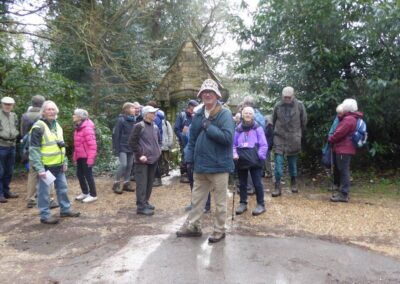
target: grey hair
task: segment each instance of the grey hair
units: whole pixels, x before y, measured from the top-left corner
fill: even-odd
[[[343,108],[343,112],[353,112],[358,111],[358,107],[357,102],[355,99],[352,99],[348,98],[350,99],[345,99],[342,103]]]
[[[250,96],[246,96],[243,100],[243,102],[242,102],[244,106],[248,106],[253,107],[255,106],[255,100],[252,96],[248,95]]]
[[[243,114],[244,111],[247,110],[251,112],[254,117],[255,113],[254,108],[250,106],[247,106],[243,108],[241,113]]]
[[[54,106],[55,110],[56,110],[56,114],[60,113],[59,112],[59,110],[56,104],[54,104],[56,103],[50,100],[48,100],[44,102],[40,110],[40,114],[42,117],[43,113],[47,107],[47,106],[51,105]]]
[[[76,110],[75,108],[74,114],[78,116],[83,119],[87,119],[89,116],[88,112],[84,109],[77,108]]]

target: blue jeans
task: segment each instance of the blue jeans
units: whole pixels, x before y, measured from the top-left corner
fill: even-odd
[[[257,204],[264,206],[265,205],[264,200],[264,195],[263,186],[261,180],[262,172],[262,168],[252,168],[248,169],[238,170],[238,173],[240,185],[240,203],[241,203],[247,204],[247,190],[248,176],[248,172],[250,172],[251,178],[253,182],[255,189],[256,194]]]
[[[275,177],[277,182],[280,181],[283,175],[283,171],[284,155],[275,153]],[[298,156],[296,155],[290,155],[292,156],[287,156],[288,161],[289,171],[291,177],[296,177],[297,175],[297,160]]]
[[[15,163],[16,149],[15,147],[6,147],[0,146],[0,196],[6,196],[9,194],[10,188],[9,186],[11,181]]]
[[[67,191],[68,191],[67,182],[64,172],[60,170],[54,174],[56,178],[54,182],[58,202],[60,206],[60,212],[63,213],[69,212],[71,207],[70,202],[68,198]],[[43,220],[48,219],[51,215],[49,206],[50,202],[50,186],[45,183],[41,178],[39,178],[38,197],[38,207],[40,211],[40,219]]]

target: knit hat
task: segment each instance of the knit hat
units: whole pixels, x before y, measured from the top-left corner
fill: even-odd
[[[158,111],[159,109],[160,108],[155,108],[151,106],[145,106],[144,108],[143,106],[142,113],[143,117],[146,116],[147,113],[154,113]]]
[[[203,83],[201,87],[199,93],[198,91],[197,97],[200,98],[202,92],[207,90],[215,92],[219,99],[222,99],[222,96],[219,90],[218,85],[214,80],[210,79],[206,79]]]
[[[15,104],[15,100],[13,98],[9,97],[4,97],[1,99],[1,103],[8,104]]]
[[[188,105],[187,103],[188,107],[191,106],[195,107],[199,105],[199,103],[195,100],[189,100]]]
[[[45,100],[45,98],[41,95],[36,95],[32,97],[32,99],[31,103],[33,107],[38,107],[40,108],[43,104]]]

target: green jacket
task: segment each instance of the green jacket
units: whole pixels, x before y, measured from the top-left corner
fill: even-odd
[[[16,145],[16,140],[19,133],[18,128],[18,120],[17,115],[13,112],[9,112],[11,113],[7,114],[2,111],[0,111],[0,146],[5,147],[12,147]]]

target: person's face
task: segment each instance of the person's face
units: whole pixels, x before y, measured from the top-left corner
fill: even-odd
[[[247,123],[249,123],[253,121],[254,115],[250,110],[244,109],[242,112],[242,116],[243,120]]]
[[[57,115],[55,106],[51,104],[50,104],[46,106],[43,112],[43,117],[48,120],[55,120]]]
[[[136,116],[140,114],[140,107],[138,106],[135,106],[133,107],[134,113],[132,114]]]
[[[2,103],[2,110],[6,113],[7,113],[11,112],[14,106],[14,104]]]
[[[215,92],[208,90],[206,90],[201,93],[201,97],[204,104],[210,106],[210,105],[214,105],[216,103],[218,96],[217,98],[217,94],[215,94]]]
[[[293,97],[291,96],[283,96],[283,102],[287,104],[291,103],[293,99]]]
[[[133,106],[132,106],[128,108],[127,111],[127,115],[134,115],[135,111],[135,107]]]
[[[194,112],[194,106],[188,106],[187,111],[188,113],[193,114]]]
[[[155,121],[154,120],[156,116],[156,112],[150,112],[146,114],[146,120],[149,122]]]
[[[72,118],[74,123],[79,123],[81,121],[81,117],[75,114],[73,114]]]

